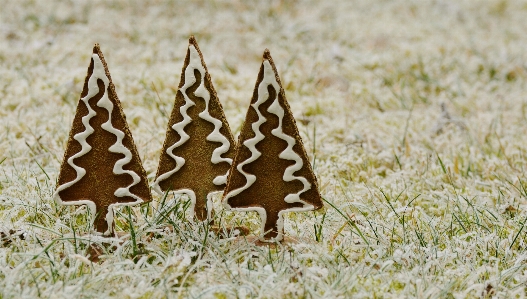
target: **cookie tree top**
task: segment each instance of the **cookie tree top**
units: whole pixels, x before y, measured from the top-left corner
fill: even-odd
[[[156,177],[154,188],[159,194],[165,191],[173,191],[180,194],[187,194],[191,200],[191,210],[200,221],[210,218],[211,208],[210,192],[223,190],[232,161],[234,140],[201,53],[195,39],[191,36],[182,72],[181,79],[169,123]]]
[[[283,214],[287,212],[308,211],[323,207],[317,185],[316,179],[301,140],[295,121],[288,104],[275,66],[268,50],[265,50],[262,63],[249,109],[239,137],[237,149],[224,194],[223,202],[226,208],[238,211],[256,211],[260,214],[262,225],[260,240],[265,241],[280,241],[283,237]]]
[[[151,195],[146,178],[146,174],[141,162],[113,84],[105,61],[98,44],[93,47],[93,53],[81,96],[73,122],[58,180],[58,184],[54,197],[58,203],[66,205],[87,204],[95,218],[94,227],[98,232],[108,235],[113,234],[113,208],[120,205],[133,205],[151,200]]]

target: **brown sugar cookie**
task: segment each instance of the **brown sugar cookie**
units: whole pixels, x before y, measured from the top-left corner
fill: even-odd
[[[287,101],[275,66],[268,50],[263,54],[263,61],[258,77],[249,109],[239,137],[237,148],[224,193],[223,201],[225,208],[237,211],[258,211],[262,221],[260,241],[281,241],[283,237],[283,213],[288,212],[308,211],[321,208],[323,204],[318,190],[317,181],[310,164],[294,119]]]
[[[168,190],[176,194],[186,194],[191,200],[191,212],[200,220],[210,219],[211,213],[211,193],[223,190],[234,152],[234,140],[220,103],[195,38],[191,36],[174,105],[169,122],[153,189],[162,194]]]
[[[54,198],[57,203],[65,205],[75,205],[86,204],[95,218],[94,225],[95,230],[105,235],[113,235],[113,209],[118,206],[136,204],[151,201],[151,195],[145,173],[119,100],[116,93],[105,60],[97,43],[94,48],[84,85],[70,132]]]

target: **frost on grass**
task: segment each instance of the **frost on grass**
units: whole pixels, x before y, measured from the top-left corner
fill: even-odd
[[[184,298],[239,298],[315,297],[339,298],[404,297],[524,297],[526,293],[527,199],[526,154],[527,118],[527,46],[525,14],[527,9],[522,1],[400,1],[385,2],[369,1],[280,1],[248,4],[224,1],[211,4],[199,1],[182,6],[168,1],[132,5],[124,1],[95,2],[37,2],[3,1],[0,16],[0,298],[55,297]],[[106,240],[90,237],[87,211],[81,207],[59,207],[51,200],[54,188],[91,47],[97,41],[104,46],[139,153],[152,182],[177,84],[187,39],[194,33],[208,60],[209,70],[234,133],[238,132],[251,94],[262,49],[271,49],[326,202],[323,212],[287,216],[285,232],[313,242],[275,249],[232,242],[234,235],[213,233],[207,227],[187,221],[184,202],[158,198],[150,206],[119,210],[115,225],[122,238]],[[214,202],[216,223],[225,228],[244,224],[258,234],[258,215],[237,215],[223,211],[217,197]],[[91,263],[88,257],[91,244],[101,247],[100,263]]]

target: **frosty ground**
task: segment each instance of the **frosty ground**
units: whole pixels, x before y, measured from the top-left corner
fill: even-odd
[[[483,297],[522,298],[526,296],[527,168],[527,21],[527,5],[522,1],[264,1],[260,3],[236,1],[103,1],[5,1],[1,2],[0,19],[0,211],[0,298],[54,297],[117,298],[289,298],[402,297],[479,298]],[[90,236],[85,207],[62,208],[51,200],[69,131],[95,41],[101,45],[142,160],[152,183],[190,34],[195,34],[234,134],[238,133],[251,97],[265,47],[271,51],[318,179],[325,206],[321,211],[289,215],[284,226],[288,235],[305,240],[299,244],[273,249],[234,242],[234,236],[185,219],[183,202],[164,201],[155,194],[156,204],[119,211],[116,229],[123,234],[96,264],[87,260],[87,243],[102,241]],[[260,221],[257,215],[223,211],[218,196],[215,201],[216,223],[222,228],[244,225],[257,235]]]

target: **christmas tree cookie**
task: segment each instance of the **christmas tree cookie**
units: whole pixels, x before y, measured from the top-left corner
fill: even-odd
[[[297,126],[288,104],[275,66],[268,50],[265,50],[262,63],[249,109],[239,137],[237,148],[224,193],[223,202],[226,208],[237,211],[255,211],[259,213],[262,223],[260,241],[281,241],[283,237],[283,214],[287,212],[298,212],[318,209],[323,206],[318,189],[317,182],[299,134]]]
[[[107,65],[97,43],[93,49],[93,53],[81,96],[70,132],[54,198],[57,203],[65,205],[87,205],[95,218],[94,227],[96,231],[105,235],[114,235],[113,225],[114,208],[123,205],[133,205],[145,202],[151,201],[151,195],[144,170],[109,73]]]
[[[177,194],[186,194],[191,200],[191,211],[198,220],[205,220],[211,217],[211,193],[223,190],[232,161],[234,149],[234,140],[201,53],[194,36],[189,38],[189,44],[174,105],[169,122],[157,172],[156,179],[153,187],[160,195],[169,190]]]

